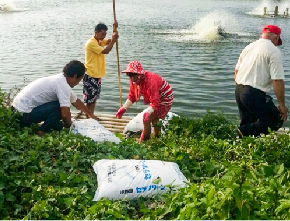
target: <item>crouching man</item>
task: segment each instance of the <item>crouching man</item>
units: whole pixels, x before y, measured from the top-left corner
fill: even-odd
[[[78,84],[82,80],[85,73],[85,68],[84,64],[74,59],[64,66],[63,73],[41,78],[34,81],[29,84],[17,94],[12,103],[12,109],[21,113],[19,120],[21,126],[29,126],[34,123],[43,123],[40,127],[37,133],[39,136],[43,136],[44,134],[53,130],[62,130],[63,126],[70,127],[72,123],[70,108],[70,103],[79,110],[83,111],[86,115],[94,119],[98,119],[95,115],[89,111],[81,100],[77,98],[76,94],[71,89]]]
[[[245,47],[240,56],[236,66],[234,75],[236,84],[235,96],[239,111],[240,117],[240,126],[238,129],[239,136],[258,136],[262,133],[267,135],[269,127],[273,132],[274,131],[279,129],[287,118],[287,110],[285,105],[284,78],[284,72],[280,50],[276,46],[282,45],[282,41],[280,37],[281,29],[277,26],[271,25],[267,25],[263,28],[259,39]],[[271,96],[267,94],[270,90],[272,86],[279,105],[278,109],[274,104]]]

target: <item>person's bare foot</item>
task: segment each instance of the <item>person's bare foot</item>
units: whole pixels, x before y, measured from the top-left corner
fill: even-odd
[[[81,110],[79,113],[77,113],[75,117],[74,118],[74,119],[78,119],[83,113]]]
[[[85,114],[85,115],[87,119],[91,118],[97,120],[100,120],[98,116],[96,115],[94,115],[91,117],[87,114]],[[81,113],[76,119],[83,113],[82,111]]]
[[[93,115],[91,118],[96,120],[99,121],[100,119],[97,115]]]
[[[90,118],[97,120],[97,121],[100,120],[98,116],[94,114],[91,115],[91,118],[89,115],[85,114],[87,119]]]

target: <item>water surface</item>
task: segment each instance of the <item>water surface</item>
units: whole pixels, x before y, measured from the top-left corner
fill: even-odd
[[[127,0],[116,0],[116,12],[119,25],[119,46],[120,66],[121,70],[125,69],[127,63],[133,60],[140,60],[144,69],[157,73],[166,79],[173,88],[175,97],[172,112],[185,116],[198,117],[204,115],[208,109],[214,112],[222,110],[228,117],[237,118],[238,111],[234,98],[234,92],[233,69],[242,50],[246,45],[258,38],[262,27],[267,24],[275,24],[282,28],[283,45],[280,49],[282,54],[286,78],[286,102],[289,106],[289,92],[290,58],[289,54],[290,42],[289,18],[274,18],[261,16],[265,4],[269,9],[278,5],[281,11],[290,6],[289,1],[263,1],[217,0],[149,0],[145,1]],[[52,0],[48,1],[40,0],[22,0],[16,1],[0,0],[10,4],[12,10],[0,13],[0,86],[2,90],[7,91],[13,87],[23,85],[24,79],[26,84],[38,78],[59,73],[67,62],[73,59],[84,61],[84,44],[93,34],[94,26],[101,21],[109,25],[108,38],[111,34],[113,18],[112,2],[103,0],[92,1],[86,0]],[[114,48],[110,54],[106,56],[106,62],[107,74],[103,81],[101,97],[97,104],[96,112],[115,113],[119,106],[119,95],[116,53]],[[123,102],[125,102],[128,91],[129,80],[127,76],[121,75]],[[128,111],[131,115],[139,113],[147,106],[139,102]],[[82,85],[78,85],[74,89],[80,99],[82,95]],[[226,38],[218,35],[217,27],[221,27],[226,34]]]

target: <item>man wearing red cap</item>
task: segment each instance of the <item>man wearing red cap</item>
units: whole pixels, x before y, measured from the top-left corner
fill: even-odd
[[[260,39],[246,46],[240,55],[234,71],[234,76],[236,84],[235,96],[237,105],[238,105],[240,118],[240,124],[238,131],[240,137],[252,135],[258,136],[262,133],[267,134],[269,131],[269,127],[272,131],[279,129],[287,118],[287,110],[285,105],[284,88],[284,73],[280,51],[276,46],[282,45],[282,41],[280,37],[281,30],[278,26],[272,25],[266,25],[262,30],[260,37]],[[278,108],[273,104],[272,97],[267,94],[270,90],[272,86],[278,102]]]
[[[143,95],[145,105],[146,104],[151,104],[144,112],[143,117],[144,131],[143,129],[139,142],[149,139],[151,132],[151,123],[153,124],[154,128],[154,136],[159,136],[160,128],[154,126],[158,121],[160,119],[164,119],[167,114],[171,108],[173,101],[173,94],[171,86],[162,78],[158,75],[154,73],[144,70],[141,65],[139,61],[133,61],[128,64],[127,68],[121,73],[126,73],[130,78],[130,89],[127,100],[124,105],[120,108],[116,114],[116,118],[121,118],[126,111],[132,104],[140,99],[140,95]]]

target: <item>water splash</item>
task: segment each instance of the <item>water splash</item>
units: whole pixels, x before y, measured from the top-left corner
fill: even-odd
[[[222,41],[231,38],[236,35],[245,35],[245,33],[238,33],[239,27],[238,22],[234,15],[230,13],[221,11],[215,11],[206,15],[197,21],[193,26],[188,29],[174,30],[166,30],[161,33],[159,31],[158,34],[165,35],[166,40],[169,40],[179,42],[185,42],[189,41],[198,42],[209,42]]]
[[[281,4],[281,12],[279,13],[283,14],[285,11],[283,10],[286,10],[288,8],[290,11],[290,1],[282,1]]]
[[[216,40],[223,39],[227,33],[231,32],[234,29],[236,29],[238,23],[235,18],[234,16],[229,13],[225,12],[220,12],[216,11],[211,13],[210,13],[205,16],[198,21],[192,28],[196,34],[196,38],[200,40],[214,41]]]
[[[26,8],[17,8],[12,0],[0,0],[0,12],[16,12],[29,10]]]
[[[284,16],[284,12],[285,13],[287,8],[290,9],[290,4],[289,0],[286,0],[278,2],[275,1],[275,2],[267,0],[264,0],[258,7],[249,12],[247,12],[247,14],[252,15],[260,16],[264,16],[264,9],[266,6],[266,13],[271,16],[272,15],[274,15],[274,11],[276,6],[278,6],[278,15],[280,16]]]
[[[5,11],[11,11],[15,9],[16,9],[16,7],[14,3],[10,0],[0,0],[0,10]]]

